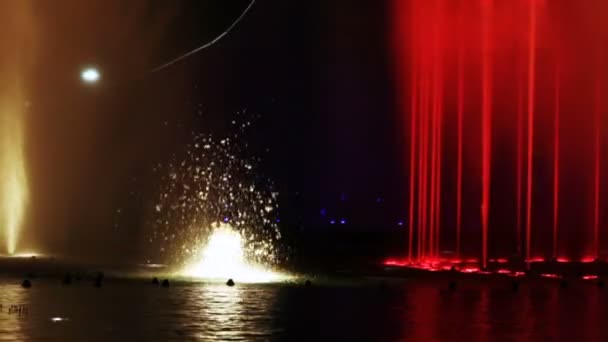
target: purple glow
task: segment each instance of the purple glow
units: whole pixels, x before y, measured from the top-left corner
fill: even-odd
[[[224,222],[229,222],[229,218],[228,217],[224,217]]]
[[[345,224],[348,222],[344,219],[343,218],[340,222],[340,224],[344,225]]]
[[[330,224],[334,225],[336,222],[335,220],[330,220]]]
[[[323,207],[320,211],[320,215],[323,217],[325,217],[327,213],[326,209],[324,208]]]

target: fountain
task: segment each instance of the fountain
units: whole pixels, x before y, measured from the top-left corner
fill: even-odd
[[[287,276],[271,271],[281,260],[283,256],[279,251],[281,235],[278,225],[278,194],[273,191],[273,182],[262,176],[257,169],[260,159],[248,154],[245,134],[251,123],[245,119],[234,120],[230,134],[217,138],[210,134],[193,134],[193,139],[187,145],[183,154],[177,153],[169,163],[155,167],[155,178],[161,178],[158,198],[152,206],[150,215],[153,221],[149,226],[153,229],[146,237],[150,254],[146,259],[174,266],[178,275],[217,280],[225,282],[230,278],[237,282],[263,282],[285,280]]]
[[[604,230],[606,202],[603,187],[606,139],[603,131],[606,121],[603,99],[606,79],[605,61],[608,32],[599,13],[607,8],[601,1],[569,4],[536,0],[492,1],[446,0],[408,1],[394,0],[393,38],[398,78],[398,98],[403,117],[409,187],[408,210],[409,226],[405,263],[422,263],[448,259],[460,260],[475,257],[483,270],[492,259],[516,256],[530,264],[538,260],[565,259],[579,261],[591,259],[602,260],[607,256],[601,251],[608,241]]]
[[[24,112],[27,106],[25,79],[28,63],[33,55],[31,47],[34,27],[28,3],[22,2],[14,2],[7,5],[9,9],[0,14],[0,21],[6,24],[0,35],[0,42],[3,52],[0,62],[0,202],[0,226],[2,230],[6,253],[14,254],[17,249],[28,197],[27,179],[24,152]]]

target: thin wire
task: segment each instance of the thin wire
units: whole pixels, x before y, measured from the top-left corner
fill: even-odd
[[[154,73],[164,69],[188,57],[193,55],[214,45],[222,39],[232,31],[247,14],[253,6],[256,0],[252,0],[249,4],[237,19],[223,32],[211,41],[199,47],[168,62],[154,68],[147,73]]]

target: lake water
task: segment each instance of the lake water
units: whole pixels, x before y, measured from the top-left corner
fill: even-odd
[[[0,284],[0,341],[243,341],[269,340],[286,341],[302,340],[367,341],[608,341],[608,290],[597,287],[594,282],[575,282],[562,289],[557,281],[522,281],[519,291],[513,292],[509,279],[485,281],[460,279],[456,291],[447,290],[448,280],[442,278],[381,281],[377,279],[345,282],[317,281],[309,289],[297,284],[267,284],[227,286],[222,284],[184,283],[174,284],[168,288],[156,287],[146,280],[106,280],[101,288],[94,288],[89,280],[67,286],[54,279],[34,279],[32,289],[21,289],[20,279],[4,278]],[[27,313],[8,312],[11,305],[23,305]]]

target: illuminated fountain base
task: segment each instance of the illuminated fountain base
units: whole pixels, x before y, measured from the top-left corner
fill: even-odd
[[[183,276],[208,280],[225,282],[229,279],[233,279],[236,283],[253,283],[276,282],[288,280],[290,276],[272,271],[258,265],[253,264],[247,261],[245,256],[242,239],[240,234],[232,229],[229,225],[219,224],[212,234],[209,238],[207,244],[198,254],[194,261],[184,268],[180,273]]]
[[[498,275],[516,277],[528,275],[546,278],[564,279],[565,278],[574,279],[593,280],[608,276],[608,262],[587,257],[580,260],[572,260],[565,258],[558,258],[551,260],[546,260],[542,258],[534,258],[526,261],[522,260],[502,258],[488,260],[487,268],[482,268],[477,258],[464,259],[436,258],[428,258],[414,261],[410,261],[406,259],[390,258],[382,262],[383,267],[390,269],[406,269],[440,273],[445,272],[478,275]]]

